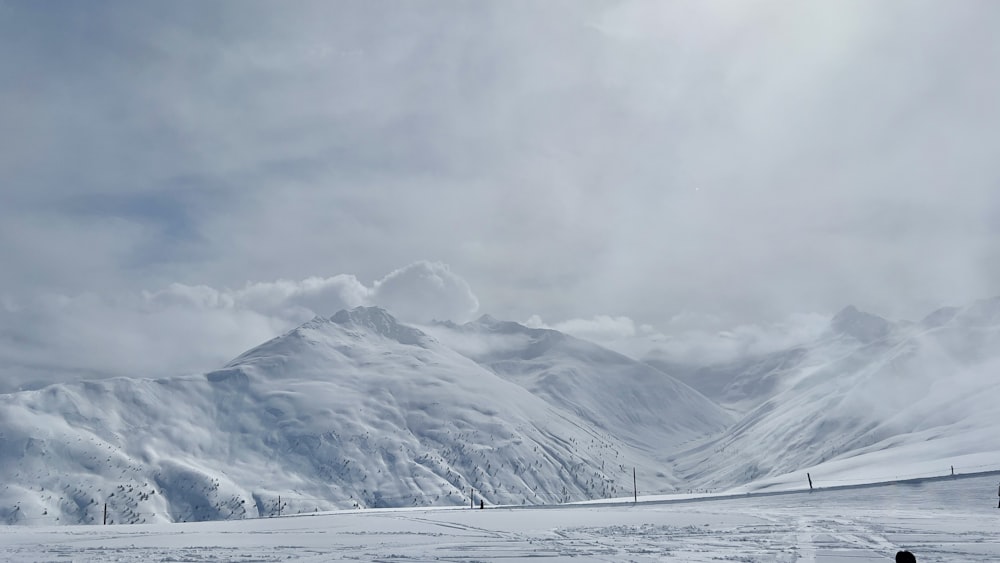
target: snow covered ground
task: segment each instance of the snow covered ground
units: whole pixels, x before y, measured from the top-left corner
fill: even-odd
[[[667,503],[652,501],[632,504],[520,508],[460,509],[401,509],[369,510],[252,520],[171,524],[0,528],[0,559],[7,561],[325,561],[329,560],[484,561],[543,557],[549,560],[640,561],[845,562],[890,561],[898,549],[910,549],[921,563],[951,561],[996,561],[1000,556],[1000,511],[997,507],[997,473],[980,476],[860,488]]]

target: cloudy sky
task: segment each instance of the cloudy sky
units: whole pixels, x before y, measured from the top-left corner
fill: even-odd
[[[936,307],[1000,294],[1000,4],[991,1],[833,2],[302,2],[42,3],[0,1],[0,378],[88,375],[156,375],[208,369],[303,320],[358,304],[381,304],[406,320],[468,319],[482,313],[615,341],[714,333],[727,327],[748,341],[784,341],[788,333],[808,334],[847,303],[893,318],[918,318]]]

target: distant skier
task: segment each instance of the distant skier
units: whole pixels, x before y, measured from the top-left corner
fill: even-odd
[[[906,550],[897,552],[895,559],[895,563],[916,563],[916,559],[914,555],[910,552]]]
[[[481,500],[480,503],[480,509],[484,509],[484,500]]]

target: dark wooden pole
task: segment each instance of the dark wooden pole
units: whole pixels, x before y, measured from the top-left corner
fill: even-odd
[[[103,525],[107,525],[107,503],[104,504],[103,521]]]
[[[807,477],[809,485],[810,491],[814,490],[813,489],[813,484],[811,479],[811,475],[808,473],[807,472]]]
[[[634,466],[633,471],[633,478],[634,498],[634,502],[637,503],[637,495],[636,474],[636,470]]]
[[[281,517],[281,498],[279,494],[278,499],[278,517]]]

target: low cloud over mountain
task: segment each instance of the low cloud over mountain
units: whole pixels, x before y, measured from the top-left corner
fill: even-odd
[[[9,296],[0,309],[0,392],[34,387],[58,381],[117,376],[165,376],[210,370],[255,344],[286,331],[317,315],[328,315],[340,309],[366,305],[383,306],[396,312],[405,321],[426,322],[435,319],[469,320],[478,309],[478,300],[466,281],[443,263],[422,261],[398,269],[367,286],[351,274],[269,282],[253,282],[236,289],[174,283],[163,289],[132,294],[104,295],[90,293],[76,296],[46,295],[20,302]]]

